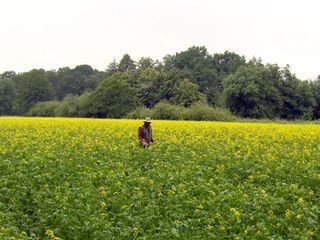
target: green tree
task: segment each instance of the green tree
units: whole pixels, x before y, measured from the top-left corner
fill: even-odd
[[[168,69],[176,67],[174,68],[185,69],[183,68],[193,69],[196,64],[204,59],[209,56],[208,52],[206,48],[202,46],[201,47],[193,46],[184,51],[177,53],[173,56],[167,55],[164,59],[164,63],[165,65]]]
[[[56,109],[58,109],[61,103],[61,102],[54,100],[53,101],[39,102],[35,104],[31,107],[27,113],[28,116],[36,116],[51,117],[55,116],[56,112]]]
[[[78,100],[79,96],[71,94],[67,94],[61,103],[60,103],[55,112],[56,116],[71,117],[79,117],[79,102]]]
[[[78,111],[78,115],[82,117],[90,117],[95,115],[95,111],[93,99],[94,95],[94,92],[90,90],[87,90],[89,91],[85,91],[82,95],[80,95],[77,100]]]
[[[13,103],[15,99],[15,93],[16,95],[15,87],[12,81],[13,80],[5,79],[0,79],[0,115],[12,115],[13,113]]]
[[[106,73],[107,77],[108,77],[117,72],[118,70],[119,72],[119,63],[114,59],[108,66],[106,70]]]
[[[257,65],[249,65],[247,66],[241,66],[235,73],[228,76],[224,81],[224,93],[227,107],[235,114],[242,117],[261,118],[273,118],[278,117],[281,104],[280,94],[272,78],[270,78],[270,71],[263,66]]]
[[[0,79],[3,79],[12,80],[16,77],[16,73],[13,71],[5,71],[4,73],[0,74]]]
[[[122,78],[122,74],[118,73],[120,74],[115,74],[102,81],[96,90],[93,96],[94,100],[95,112],[97,116],[102,117],[107,117],[111,118],[113,117],[118,118],[123,116],[134,109],[138,105],[137,90],[131,86],[126,80]]]
[[[192,79],[192,75],[191,70],[187,69],[183,69],[173,68],[165,72],[164,77],[162,78],[157,91],[159,101],[169,101],[173,96],[173,91],[177,86],[180,83],[181,79]]]
[[[123,72],[128,71],[134,71],[136,69],[136,65],[134,61],[135,60],[132,60],[129,54],[125,54],[120,61],[118,67],[119,71]]]
[[[235,73],[239,68],[239,67],[244,66],[246,62],[245,57],[239,55],[233,52],[225,51],[224,53],[220,54],[218,54],[220,53],[214,54],[213,59],[215,65],[215,69],[216,69],[218,74],[219,74],[220,79],[222,79],[228,75],[231,74]]]
[[[170,71],[175,68],[176,68],[189,73],[188,79],[199,86],[199,91],[207,95],[208,102],[213,105],[221,105],[222,81],[226,73],[222,74],[219,72],[223,70],[222,69],[219,64],[229,67],[234,65],[235,66],[237,62],[236,55],[240,60],[240,56],[235,54],[227,53],[221,56],[216,56],[214,57],[210,55],[205,47],[198,47],[194,46],[189,48],[185,51],[178,53],[173,56],[167,55],[164,59],[165,70]]]
[[[54,86],[56,86],[56,90],[58,99],[62,99],[68,94],[76,95],[80,95],[87,90],[94,90],[101,81],[106,75],[106,74],[93,69],[90,65],[78,65],[73,69],[68,68],[70,67],[60,68],[54,77]],[[49,78],[50,79],[53,77]]]
[[[54,92],[52,87],[44,70],[42,69],[38,70],[34,69],[30,71],[22,74],[20,83],[17,90],[17,95],[15,103],[15,108],[18,114],[25,114],[30,108],[34,104],[38,102],[52,100],[54,97]]]
[[[315,106],[313,110],[313,119],[320,119],[320,75],[317,80],[313,82],[310,83],[313,94],[313,96],[315,100]]]
[[[155,62],[152,58],[148,57],[143,57],[139,60],[137,65],[139,70],[141,70],[149,68],[153,68],[155,66]]]
[[[281,117],[287,119],[310,119],[312,116],[313,110],[316,103],[310,86],[308,82],[302,81],[298,79],[295,75],[290,72],[289,65],[281,71],[282,75],[280,89],[281,96],[283,102],[281,110]]]
[[[137,80],[138,92],[139,99],[142,104],[147,107],[152,107],[157,103],[161,101],[162,97],[161,93],[160,92],[160,88],[163,83],[166,79],[167,74],[163,72],[153,68],[145,68],[147,69],[142,69],[136,74],[135,79]]]
[[[171,99],[170,97],[170,102],[174,104],[180,105],[185,107],[189,107],[190,106],[194,103],[199,102],[203,103],[207,103],[207,99],[206,95],[201,93],[198,89],[198,85],[197,85],[186,79],[181,81],[180,81],[179,85],[176,86],[173,91],[173,95]]]

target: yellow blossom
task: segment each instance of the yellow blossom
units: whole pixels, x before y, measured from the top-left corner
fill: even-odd
[[[235,208],[231,208],[229,209],[232,214],[237,217],[241,216],[240,215],[240,212]]]
[[[286,218],[290,218],[292,214],[291,210],[289,209],[288,208],[285,212],[285,216]]]
[[[45,231],[45,235],[46,235],[53,238],[54,236],[54,232],[53,231],[48,229],[48,230]]]
[[[106,196],[107,194],[108,193],[104,190],[102,190],[101,193],[102,196]]]

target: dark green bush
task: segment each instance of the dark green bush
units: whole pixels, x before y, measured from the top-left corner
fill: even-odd
[[[181,113],[182,113],[184,108],[180,106],[169,104],[171,103],[165,102],[161,102],[157,104],[156,104],[152,110],[152,112],[151,117],[155,119],[160,119],[177,120],[182,119],[181,117]]]
[[[61,102],[57,101],[47,101],[43,102],[39,102],[33,105],[30,109],[27,114],[29,116],[45,116],[43,117],[55,116],[55,112],[58,107],[60,106]]]
[[[144,107],[139,107],[137,108],[133,111],[126,115],[127,118],[132,119],[142,119],[146,117],[148,117],[148,116],[153,118],[153,111],[151,109]]]
[[[232,115],[230,111],[226,109],[220,108],[215,108],[203,103],[197,103],[187,108],[185,108],[182,113],[182,119],[187,120],[201,120],[222,121],[232,121],[236,120],[236,117]]]
[[[222,121],[234,121],[238,119],[231,114],[229,110],[221,108],[215,108],[203,103],[197,103],[187,108],[175,105],[170,104],[167,102],[159,102],[154,108],[150,109],[144,107],[140,107],[131,112],[132,113],[127,114],[127,118],[136,119],[143,119],[148,116],[154,119],[158,119],[181,120],[193,120],[197,121],[201,120]]]

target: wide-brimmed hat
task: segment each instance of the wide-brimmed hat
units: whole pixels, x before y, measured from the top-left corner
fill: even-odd
[[[146,122],[151,123],[151,118],[149,117],[145,117],[147,118],[143,121]]]

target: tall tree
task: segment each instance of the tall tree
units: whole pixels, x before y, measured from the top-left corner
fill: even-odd
[[[138,104],[137,91],[124,79],[122,79],[121,74],[115,74],[101,82],[93,95],[96,115],[100,117],[105,117],[118,118],[123,116],[127,113],[133,110]]]
[[[278,117],[281,104],[280,94],[272,79],[269,72],[265,67],[256,65],[241,66],[235,73],[228,76],[224,81],[224,92],[226,99],[226,105],[233,113],[242,117],[261,118],[273,118]]]
[[[165,69],[168,70],[175,68],[185,71],[189,72],[191,77],[187,78],[199,86],[199,91],[207,95],[208,100],[210,104],[217,105],[221,105],[222,89],[222,80],[225,75],[219,78],[220,65],[217,65],[217,59],[215,58],[221,57],[219,58],[226,60],[228,56],[231,60],[227,63],[223,63],[227,66],[230,61],[235,65],[235,60],[237,55],[233,54],[230,58],[231,53],[227,56],[217,56],[213,57],[209,55],[207,49],[204,47],[198,47],[194,46],[182,52],[177,53],[173,56],[168,55],[164,59]],[[221,63],[223,62],[221,59]]]
[[[153,68],[155,66],[155,62],[152,58],[148,57],[143,57],[139,60],[137,65],[139,70],[141,70],[149,68]]]
[[[193,46],[184,51],[177,53],[173,56],[168,55],[164,58],[164,62],[167,67],[169,68],[176,67],[174,68],[185,69],[183,68],[193,69],[196,64],[200,61],[201,61],[209,55],[206,48],[202,46],[203,47],[199,47]]]
[[[136,65],[134,61],[135,60],[132,60],[129,54],[125,54],[122,58],[119,63],[119,66],[118,67],[121,72],[130,71],[134,71],[136,69]]]
[[[57,82],[58,80],[57,89],[57,95],[59,99],[63,99],[67,94],[80,95],[87,90],[94,90],[105,75],[99,72],[94,70],[91,66],[87,65],[79,65],[72,69],[68,68],[70,67],[60,68],[57,73]]]
[[[281,118],[290,119],[310,119],[312,116],[313,109],[315,105],[315,100],[313,95],[311,89],[310,85],[306,82],[299,80],[295,75],[290,72],[290,67],[288,66],[281,70],[282,75],[280,87],[280,91],[283,102],[281,112]]]
[[[147,69],[142,69],[137,73],[135,77],[137,81],[138,91],[139,95],[139,99],[142,104],[147,107],[152,107],[157,103],[161,101],[163,96],[160,90],[161,87],[166,79],[167,75],[165,72],[152,68],[145,68]]]
[[[0,78],[3,79],[13,80],[16,75],[17,74],[13,71],[5,71],[4,73],[0,74]]]
[[[119,71],[119,63],[114,59],[108,66],[106,70],[106,75],[109,76],[110,76],[118,71]]]
[[[217,71],[221,79],[222,79],[228,75],[236,72],[241,66],[245,65],[246,62],[245,57],[239,55],[233,52],[225,51],[224,53],[220,54],[214,54],[213,58],[215,66],[215,68]]]
[[[12,81],[13,80],[5,79],[0,79],[0,115],[12,115],[13,113],[13,104],[15,97],[15,87]]]
[[[197,102],[206,103],[207,103],[207,96],[199,91],[198,89],[199,89],[198,85],[197,85],[193,83],[189,80],[186,79],[181,81],[180,82],[173,90],[173,95],[170,99],[171,102],[175,104],[185,106],[183,107],[188,107]]]
[[[18,87],[17,92],[17,96],[15,104],[15,108],[18,114],[25,114],[30,108],[34,104],[41,101],[46,101],[50,100],[54,98],[54,92],[52,87],[44,70],[42,69],[38,70],[34,69],[21,75],[21,81]]]
[[[310,83],[313,94],[313,96],[315,100],[315,106],[313,110],[313,116],[312,114],[313,119],[320,119],[320,74],[318,78],[318,79],[313,82]]]

